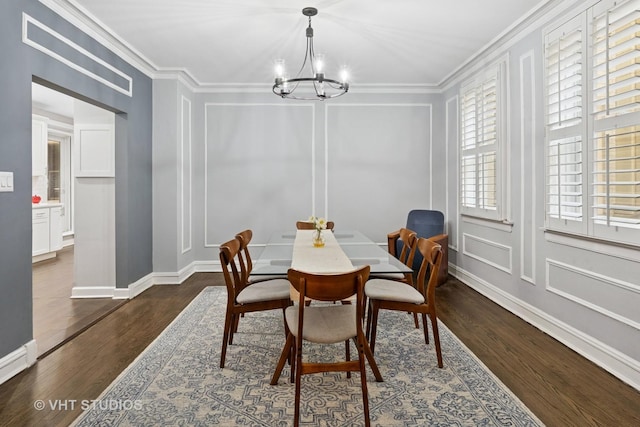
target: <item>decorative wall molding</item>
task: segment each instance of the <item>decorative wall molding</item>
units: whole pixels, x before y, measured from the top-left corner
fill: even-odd
[[[182,95],[180,106],[180,133],[179,174],[178,191],[180,195],[180,228],[177,234],[181,236],[181,253],[183,254],[191,250],[192,244],[192,205],[193,201],[192,194],[192,145],[191,116],[191,101]]]
[[[596,254],[613,257],[633,262],[640,263],[640,248],[622,244],[617,244],[613,242],[590,237],[575,235],[571,235],[557,232],[550,230],[545,230],[545,240],[549,242],[557,244],[585,250]]]
[[[74,128],[74,138],[73,145],[75,165],[74,172],[74,178],[97,177],[107,177],[111,178],[115,177],[115,130],[114,125],[104,124],[97,124],[93,125],[85,124],[77,124]]]
[[[449,194],[452,193],[449,182],[449,146],[455,147],[455,169],[456,183],[458,182],[459,172],[459,137],[459,117],[458,113],[459,109],[459,98],[457,94],[446,101],[445,112],[445,127],[446,133],[445,137],[446,145],[445,149],[446,157],[446,167],[445,182],[446,189],[445,193],[446,203],[445,221],[450,220],[449,205]],[[456,224],[455,229],[448,229],[445,231],[449,233],[449,247],[457,252],[460,244],[458,230],[460,229],[459,224],[460,216],[456,214],[459,210],[457,208],[455,218]],[[457,184],[453,192],[455,196],[456,205],[458,205],[460,188]],[[455,119],[452,125],[452,120],[450,113],[451,108],[455,113]],[[455,136],[453,138],[449,130],[451,126],[455,131]]]
[[[541,310],[521,300],[465,270],[451,264],[448,272],[464,283],[504,308],[557,340],[636,389],[640,391],[640,361],[634,359],[555,318]]]
[[[40,51],[54,59],[62,63],[96,81],[116,91],[131,97],[133,92],[132,86],[134,81],[131,77],[62,35],[51,28],[23,12],[22,42]],[[29,29],[34,27],[38,28],[58,41],[63,43],[75,50],[78,54],[82,55],[102,68],[124,80],[125,85],[121,86],[108,80],[92,71],[78,64],[43,45],[31,37],[32,33]]]
[[[315,126],[316,114],[315,104],[309,103],[285,104],[286,103],[266,102],[262,103],[250,102],[245,103],[239,102],[228,102],[224,103],[210,102],[205,102],[204,105],[204,168],[205,172],[204,179],[204,247],[218,247],[218,242],[208,242],[209,230],[209,216],[208,207],[209,203],[208,199],[209,189],[209,173],[210,169],[208,152],[209,150],[209,124],[207,117],[209,108],[218,107],[267,107],[290,108],[311,108],[311,132],[309,139],[311,142],[311,150],[312,156],[311,161],[312,189],[311,200],[315,203],[316,198],[315,157],[315,143],[316,145]],[[316,212],[314,204],[311,211]]]
[[[462,238],[462,244],[463,254],[491,266],[504,272],[510,274],[512,273],[512,247],[505,245],[483,238],[466,233],[463,233]],[[504,253],[508,259],[508,264],[506,265],[501,264],[497,261],[491,260],[485,256],[481,256],[479,251],[474,252],[468,249],[468,247],[472,241],[484,246],[489,249],[493,248]],[[482,254],[487,254],[488,250],[486,251],[482,251]]]
[[[535,271],[536,259],[536,241],[535,237],[536,227],[536,175],[535,136],[536,124],[535,119],[536,101],[535,72],[535,59],[533,49],[520,56],[520,67],[519,71],[520,83],[520,144],[521,148],[520,159],[520,253],[520,278],[524,281],[535,285],[536,281]],[[527,209],[526,198],[530,197],[530,205],[535,209]],[[531,180],[531,185],[527,186],[525,180],[529,176]]]
[[[347,103],[325,104],[325,158],[328,159],[329,149],[329,135],[328,124],[329,108],[333,109],[345,107],[356,107],[360,108],[377,107],[387,107],[410,108],[424,107],[428,109],[429,123],[429,163],[428,169],[429,173],[428,186],[429,184],[429,208],[433,208],[433,188],[434,178],[432,174],[433,170],[433,104],[421,102],[411,103]],[[327,212],[325,212],[325,217],[329,217],[328,210],[328,185],[329,165],[328,160],[325,164],[325,205],[327,208]]]
[[[33,365],[37,360],[37,348],[35,340],[31,340],[16,350],[1,358],[0,361],[0,384],[2,384],[25,369]]]
[[[640,286],[580,268],[555,260],[546,258],[546,289],[551,292],[589,309],[608,317],[640,331],[640,322],[634,320],[614,312],[600,305],[580,297],[558,287],[553,285],[551,270],[555,268],[569,272],[577,277],[578,282],[583,283],[578,279],[581,277],[592,281],[599,282],[602,286],[615,287],[626,291],[636,293],[640,299]]]
[[[81,6],[74,0],[38,0],[44,5],[89,36],[108,49],[112,51],[129,64],[143,73],[148,77],[155,78],[153,74],[158,68],[147,58],[120,37],[103,23]]]

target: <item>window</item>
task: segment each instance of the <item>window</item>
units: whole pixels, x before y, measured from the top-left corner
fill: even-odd
[[[546,223],[550,229],[636,244],[640,243],[640,0],[601,2],[546,35],[545,40],[547,154],[546,159]]]
[[[501,207],[502,203],[500,175],[500,145],[505,133],[502,127],[503,123],[504,99],[505,91],[502,84],[506,80],[503,76],[506,60],[481,74],[461,88],[461,205],[463,214],[497,220],[503,220]]]

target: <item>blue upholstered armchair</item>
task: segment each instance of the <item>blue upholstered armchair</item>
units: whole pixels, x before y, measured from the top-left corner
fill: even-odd
[[[406,228],[417,233],[417,237],[430,238],[442,246],[443,255],[438,276],[438,286],[446,283],[448,276],[448,234],[445,234],[444,216],[442,212],[433,210],[411,210],[408,215]],[[413,270],[417,271],[420,267],[422,260],[422,256],[417,252],[413,262]],[[401,242],[396,242],[396,253],[399,253]]]

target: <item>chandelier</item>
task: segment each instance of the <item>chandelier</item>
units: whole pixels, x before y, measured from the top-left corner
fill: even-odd
[[[313,29],[311,26],[311,17],[318,13],[317,9],[313,7],[307,7],[302,10],[303,15],[307,16],[309,20],[309,24],[306,30],[307,44],[303,63],[295,78],[289,78],[285,66],[285,62],[282,58],[275,61],[275,83],[272,89],[275,94],[283,98],[303,100],[322,100],[334,98],[343,95],[349,90],[348,77],[347,71],[343,68],[340,73],[340,81],[325,77],[324,70],[324,55],[319,54],[315,54],[313,42]],[[310,73],[313,77],[302,77],[306,67],[310,69]]]

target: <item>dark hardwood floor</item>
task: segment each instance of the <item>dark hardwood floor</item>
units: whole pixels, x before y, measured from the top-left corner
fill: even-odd
[[[72,338],[123,304],[125,300],[115,300],[110,298],[70,299],[74,280],[74,248],[71,246],[57,252],[57,257],[33,264],[33,331],[37,346],[38,357],[43,357],[66,341]]]
[[[640,393],[556,341],[452,278],[446,285],[437,289],[439,317],[547,426],[640,426]],[[81,413],[80,402],[72,408],[70,402],[65,409],[51,410],[49,400],[81,401],[95,399],[162,331],[205,286],[224,284],[220,273],[198,273],[179,286],[155,286],[122,306],[41,360],[37,364],[0,386],[0,426],[67,426]],[[36,400],[43,400],[47,407],[39,412],[33,407]]]

